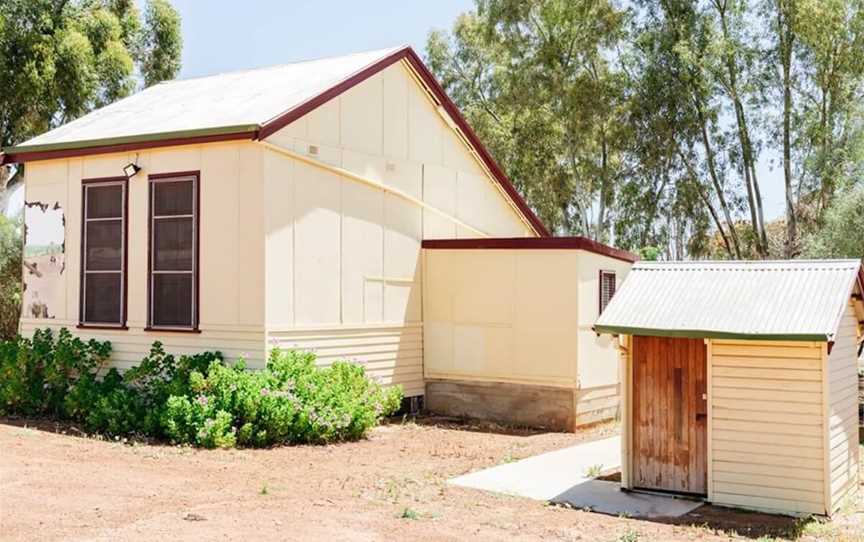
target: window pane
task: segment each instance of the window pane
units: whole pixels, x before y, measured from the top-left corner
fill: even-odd
[[[154,270],[160,271],[175,270],[191,271],[193,259],[193,218],[171,218],[169,219],[156,219],[153,224],[154,232],[154,256],[153,260]]]
[[[85,308],[84,321],[88,323],[105,323],[118,324],[122,323],[121,305],[122,293],[121,275],[117,273],[107,274],[98,273],[85,275]]]
[[[122,250],[123,240],[121,220],[87,222],[86,229],[85,267],[87,271],[104,270],[112,270],[119,271],[122,267]]]
[[[154,198],[154,216],[179,215],[188,215],[193,213],[193,181],[172,182],[164,181],[153,182]]]
[[[153,274],[152,298],[153,307],[152,326],[175,326],[192,327],[192,296],[193,278],[191,274]]]
[[[86,195],[87,218],[117,218],[122,217],[123,211],[123,186],[119,184],[114,185],[100,186],[93,185],[86,188]]]

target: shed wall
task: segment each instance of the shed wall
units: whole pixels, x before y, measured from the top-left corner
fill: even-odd
[[[63,301],[50,309],[51,319],[24,317],[20,323],[20,332],[28,337],[37,328],[68,328],[81,337],[112,341],[112,364],[122,369],[138,364],[156,339],[162,341],[170,353],[190,353],[218,349],[230,358],[245,357],[253,367],[263,365],[265,350],[264,315],[264,234],[261,213],[263,186],[259,168],[261,149],[252,143],[242,142],[178,147],[28,163],[26,172],[25,201],[59,206],[64,216],[64,265],[56,296]],[[200,170],[200,333],[146,332],[148,243],[148,174],[177,172]],[[128,330],[75,329],[78,323],[81,253],[82,179],[119,176],[125,164],[136,161],[144,169],[129,182],[128,237]]]
[[[323,164],[337,167],[397,190],[436,209],[440,214],[399,196],[270,149],[263,151],[267,340],[267,345],[316,350],[325,365],[340,357],[365,362],[371,373],[386,383],[402,384],[407,396],[424,394],[423,366],[422,283],[424,278],[421,250],[422,239],[491,236],[534,236],[531,231],[443,118],[403,64],[398,62],[270,136],[268,142]],[[474,229],[461,228],[459,221]]]
[[[827,403],[828,451],[828,462],[830,498],[830,508],[833,513],[843,504],[845,498],[857,490],[859,473],[858,382],[857,363],[857,337],[858,323],[851,301],[842,318],[833,348],[828,358],[827,386],[829,395]]]
[[[825,514],[823,395],[823,343],[712,340],[710,349],[709,404],[709,462],[709,498],[713,503],[787,513]]]

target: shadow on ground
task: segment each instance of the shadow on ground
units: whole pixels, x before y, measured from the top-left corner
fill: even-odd
[[[499,424],[494,422],[473,420],[465,418],[427,414],[414,416],[391,418],[388,423],[401,423],[408,421],[423,426],[437,427],[443,429],[514,436],[532,436],[558,432],[550,430],[533,427]]]
[[[816,518],[798,518],[734,509],[706,504],[689,513],[677,518],[661,518],[653,520],[662,523],[683,526],[691,526],[707,528],[712,530],[754,539],[767,538],[781,538],[794,540],[800,537],[808,524],[821,521]]]

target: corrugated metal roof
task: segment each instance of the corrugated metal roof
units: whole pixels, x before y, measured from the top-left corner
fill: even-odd
[[[598,332],[640,335],[830,341],[835,333],[841,316],[847,305],[861,267],[860,260],[785,261],[721,262],[643,262],[635,264],[622,285],[594,326]]]
[[[27,141],[5,152],[31,152],[60,147],[67,148],[92,144],[103,141],[122,141],[150,134],[185,134],[206,135],[253,130],[343,81],[355,73],[391,55],[402,47],[270,67],[160,83]]]

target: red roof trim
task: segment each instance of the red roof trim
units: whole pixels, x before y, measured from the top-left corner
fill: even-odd
[[[407,46],[364,68],[331,88],[288,111],[263,125],[258,134],[258,139],[264,139],[308,113],[400,60],[405,59],[413,68],[478,153],[481,159],[492,174],[496,181],[510,198],[538,235],[548,238],[551,234],[546,227],[524,200],[492,157],[455,105],[429,70],[411,47]]]
[[[410,48],[406,48],[406,56],[408,61],[440,101],[442,106],[464,134],[494,177],[538,234],[542,237],[550,237],[551,233],[528,205],[521,195],[515,188],[462,115],[458,108],[445,92],[437,80],[415,52]]]
[[[5,155],[4,160],[0,165],[7,163],[20,163],[44,160],[65,158],[130,151],[162,147],[248,139],[254,139],[256,131],[185,137],[107,145],[69,149],[46,151],[25,152]]]
[[[472,249],[483,249],[487,250],[504,249],[519,249],[523,250],[544,249],[584,250],[631,263],[638,261],[638,256],[626,251],[605,245],[584,237],[552,237],[530,238],[481,238],[459,239],[431,239],[422,241],[422,249],[449,249],[453,250]]]
[[[405,57],[407,48],[403,48],[364,68],[319,94],[266,122],[262,126],[259,131],[258,139],[264,139],[310,112],[376,74]]]

